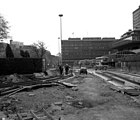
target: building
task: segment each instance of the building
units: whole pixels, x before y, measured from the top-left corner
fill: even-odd
[[[62,63],[65,64],[67,63],[73,65],[74,61],[77,61],[87,59],[95,59],[95,57],[104,56],[102,55],[107,55],[109,53],[111,46],[112,42],[116,40],[115,38],[109,38],[93,37],[89,37],[85,38],[82,38],[84,39],[78,38],[70,38],[67,40],[63,40],[61,41],[62,55]]]
[[[23,42],[16,41],[10,40],[10,46],[12,46],[16,48],[19,48],[23,46],[24,45]]]
[[[134,11],[133,14],[133,29],[136,30],[140,30],[140,5],[139,8]]]
[[[36,53],[34,49],[35,47],[32,45],[24,45],[24,43],[23,42],[10,40],[10,45],[12,50],[14,54],[14,57],[17,58],[22,58],[21,53],[20,55],[21,50],[25,52],[26,50],[29,54],[31,59],[32,58],[37,58],[37,57]]]
[[[112,43],[112,50],[118,51],[122,51],[127,50],[132,51],[138,49],[140,49],[140,5],[139,8],[134,11],[133,14],[133,30],[131,30],[131,29],[127,31],[127,32],[123,34],[119,40]]]
[[[118,51],[129,50],[131,50],[140,49],[140,30],[132,30],[134,31],[130,30],[129,31],[123,34],[119,40],[112,43],[112,50],[115,49]]]

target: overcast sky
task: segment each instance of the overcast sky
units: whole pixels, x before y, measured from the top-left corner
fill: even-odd
[[[70,37],[111,37],[120,38],[121,35],[129,29],[133,29],[132,16],[132,12],[138,8],[140,4],[140,0],[0,0],[0,14],[4,16],[5,19],[9,22],[9,26],[11,26],[10,30],[10,34],[14,41],[24,42],[25,45],[28,45],[38,41],[44,41],[46,45],[52,54],[56,55],[59,51],[58,43],[58,39],[60,36],[60,21],[59,14],[63,14],[62,21],[62,39],[67,39]]]

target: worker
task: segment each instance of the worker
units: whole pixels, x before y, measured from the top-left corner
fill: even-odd
[[[59,70],[61,76],[63,73],[63,66],[61,65],[59,65]]]
[[[65,74],[67,75],[69,72],[69,68],[70,68],[68,64],[66,64],[65,67]]]

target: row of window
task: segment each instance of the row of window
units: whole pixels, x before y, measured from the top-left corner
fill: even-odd
[[[98,53],[99,54],[96,53],[91,53],[86,52],[82,53],[62,53],[62,57],[67,58],[77,58],[82,57],[82,58],[86,56],[86,57],[89,56],[97,56],[99,55],[97,54],[102,55],[106,55],[108,53],[106,52],[98,52]]]
[[[62,47],[88,47],[101,46],[109,46],[109,44],[105,43],[106,44],[100,43],[88,44],[84,43],[86,44],[70,44],[62,45]]]
[[[75,50],[91,50],[94,49],[92,50],[97,49],[107,49],[109,47],[107,46],[97,46],[91,47],[87,47],[83,46],[85,47],[62,47],[62,50],[70,50],[68,51]]]

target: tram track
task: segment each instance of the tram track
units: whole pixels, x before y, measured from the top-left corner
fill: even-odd
[[[64,76],[62,77],[60,76],[48,78],[42,79],[37,81],[36,79],[36,81],[22,82],[14,84],[13,82],[11,85],[11,83],[4,86],[0,89],[0,99],[11,96],[12,95],[17,93],[18,92],[24,91],[28,91],[32,89],[35,89],[48,86],[60,85],[64,85],[65,86],[72,87],[62,82],[60,82],[61,80],[66,79],[73,76],[74,75],[66,75],[68,76]]]
[[[119,75],[113,72],[112,72],[107,71],[103,73],[108,73],[114,76],[121,78],[122,80],[130,82],[140,86],[140,82],[137,82],[130,79],[121,75]],[[136,77],[138,77],[137,75],[132,75],[131,73],[131,76]],[[120,72],[120,74],[121,74],[121,73]],[[139,77],[140,78],[140,75]]]
[[[25,85],[25,86],[37,84],[41,83],[45,82],[43,83],[48,82],[53,82],[59,79],[63,79],[61,78],[63,77],[57,76],[53,77],[44,78],[40,78],[36,79],[38,78],[27,80],[29,81],[25,81],[14,83],[12,82],[8,83],[4,83],[0,84],[0,88],[6,88],[16,86]]]
[[[125,77],[120,74],[119,75],[108,71],[96,71],[96,72],[99,76],[103,76],[107,78],[107,82],[113,84],[113,86],[111,86],[111,90],[112,89],[116,91],[122,92],[123,94],[127,94],[131,96],[139,96],[140,94],[140,83],[139,83],[135,81],[130,80],[129,78]]]

